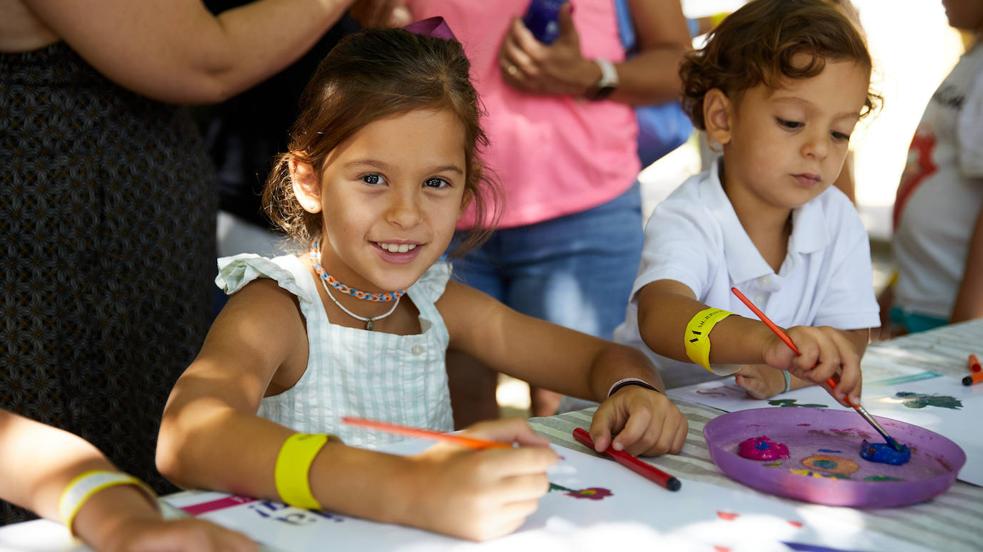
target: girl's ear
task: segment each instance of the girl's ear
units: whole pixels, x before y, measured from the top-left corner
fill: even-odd
[[[299,160],[296,156],[291,155],[288,163],[293,192],[302,208],[309,213],[318,213],[322,211],[320,179],[310,163]]]
[[[731,101],[720,89],[715,88],[710,90],[705,94],[703,104],[704,123],[708,139],[713,143],[724,145],[730,142],[732,134],[732,124],[734,116],[734,105]]]

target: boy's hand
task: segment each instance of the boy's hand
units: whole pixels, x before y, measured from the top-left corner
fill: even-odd
[[[854,403],[859,403],[862,383],[861,379],[860,356],[844,332],[827,326],[820,327],[798,326],[788,329],[787,333],[801,353],[797,355],[776,335],[767,342],[763,354],[764,362],[774,368],[788,371],[800,378],[829,388],[826,383],[829,378],[836,376],[839,380],[837,387],[829,393],[841,403],[849,407],[845,399],[848,395]]]
[[[785,379],[782,371],[766,365],[744,365],[735,375],[735,383],[744,389],[751,398],[761,400],[770,398],[783,392],[785,385]]]
[[[684,444],[688,429],[687,421],[680,411],[664,394],[639,386],[632,385],[623,387],[598,407],[591,424],[590,433],[597,452],[605,451],[609,445],[616,450],[624,450],[634,455],[646,455],[650,456],[679,452]]]
[[[479,541],[508,534],[517,529],[538,507],[538,500],[550,489],[546,471],[559,457],[548,445],[548,440],[535,434],[525,421],[516,418],[476,424],[464,432],[468,436],[524,445],[518,448],[474,450],[451,444],[439,444],[415,457],[416,465],[409,488],[417,495],[412,512],[408,512],[406,523],[430,530],[462,538]]]

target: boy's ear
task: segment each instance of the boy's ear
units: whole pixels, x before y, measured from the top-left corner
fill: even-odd
[[[291,154],[288,164],[292,187],[295,196],[304,210],[310,213],[318,213],[322,211],[321,200],[321,191],[320,180],[312,165],[299,159]]]
[[[722,145],[729,143],[732,133],[732,123],[734,116],[734,105],[731,101],[720,89],[715,88],[710,90],[705,94],[703,104],[703,115],[708,139],[712,142]]]

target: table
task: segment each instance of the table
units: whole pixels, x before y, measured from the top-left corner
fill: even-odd
[[[927,503],[896,509],[866,511],[808,504],[810,512],[872,531],[892,536],[931,550],[960,551],[980,550],[983,542],[983,488],[957,481],[949,491]],[[965,360],[969,352],[983,353],[983,320],[977,320],[872,345],[863,359],[864,367],[876,363],[908,363],[955,375],[960,369],[964,371]],[[678,476],[749,493],[757,492],[731,480],[721,474],[711,460],[702,433],[704,425],[723,412],[697,404],[683,403],[678,406],[689,422],[689,432],[682,453],[648,460]],[[38,520],[0,528],[0,550],[51,552],[81,551],[86,549],[73,544],[62,526],[46,520]],[[585,452],[590,452],[571,437],[572,428],[589,426],[592,408],[529,421],[532,427],[556,444]],[[801,507],[802,503],[786,501]]]
[[[928,502],[903,508],[867,511],[814,505],[825,514],[847,520],[854,519],[868,530],[884,533],[923,546],[928,550],[954,550],[979,551],[983,546],[983,488],[958,481],[946,493]],[[868,348],[861,366],[877,363],[905,363],[955,375],[966,373],[966,358],[971,351],[979,355],[983,350],[983,318],[874,344]],[[689,422],[689,432],[682,453],[649,460],[654,464],[675,475],[698,480],[729,488],[745,488],[750,494],[757,492],[729,479],[718,470],[710,458],[703,436],[704,425],[724,412],[696,404],[677,404]],[[534,418],[529,421],[535,430],[545,435],[553,442],[577,450],[588,451],[571,437],[572,428],[589,426],[592,410],[588,409],[545,418]]]

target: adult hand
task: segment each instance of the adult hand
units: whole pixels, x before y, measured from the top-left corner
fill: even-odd
[[[688,429],[687,421],[675,405],[662,393],[639,386],[626,386],[616,392],[599,406],[591,423],[590,432],[596,451],[603,452],[609,445],[616,450],[624,450],[634,455],[646,455],[650,456],[679,452],[684,444]]]
[[[518,89],[532,94],[582,96],[601,78],[600,70],[594,62],[583,57],[580,50],[579,35],[573,22],[570,3],[562,6],[559,16],[560,33],[553,45],[546,45],[538,41],[518,17],[514,19],[499,51],[499,64],[505,82]]]

